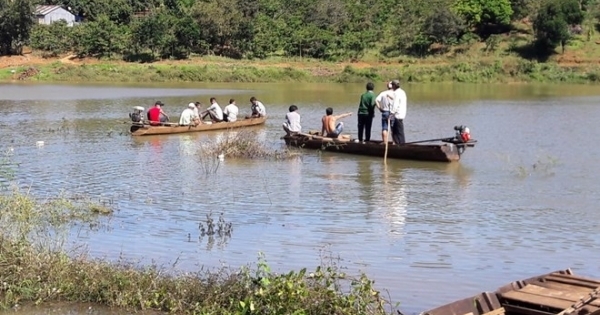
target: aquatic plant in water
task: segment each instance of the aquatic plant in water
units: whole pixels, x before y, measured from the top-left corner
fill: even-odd
[[[276,150],[270,147],[263,141],[259,140],[258,131],[243,129],[234,131],[230,130],[226,133],[224,137],[216,141],[207,142],[203,145],[201,155],[218,157],[219,156],[231,158],[261,158],[282,159],[291,158],[299,156],[300,151],[295,149],[287,148],[280,150]]]

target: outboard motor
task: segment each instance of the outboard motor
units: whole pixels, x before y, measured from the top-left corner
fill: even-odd
[[[466,143],[470,141],[471,139],[470,131],[468,127],[463,125],[459,125],[461,126],[455,126],[454,129],[456,132],[456,137],[455,135],[456,140],[461,142]]]
[[[135,106],[133,107],[134,111],[131,113],[129,113],[129,116],[132,122],[137,123],[143,123],[143,117],[144,107],[139,106]]]

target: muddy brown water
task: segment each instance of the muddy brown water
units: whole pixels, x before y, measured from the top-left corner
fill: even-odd
[[[115,261],[121,256],[144,264],[154,263],[187,271],[228,265],[235,267],[256,262],[260,251],[275,271],[316,267],[321,261],[339,257],[339,264],[351,273],[366,272],[409,315],[522,278],[570,266],[578,274],[600,276],[599,253],[600,149],[596,142],[600,137],[600,91],[597,86],[543,85],[492,85],[430,84],[405,86],[410,101],[405,122],[408,141],[451,136],[455,125],[466,124],[479,144],[466,152],[459,163],[447,164],[401,161],[389,161],[386,169],[380,159],[309,151],[290,161],[238,160],[225,159],[214,174],[206,174],[200,157],[201,143],[224,137],[228,131],[135,138],[127,134],[126,119],[133,105],[146,106],[159,99],[166,103],[165,111],[176,117],[191,100],[206,103],[212,95],[224,106],[233,96],[244,113],[249,112],[249,97],[254,95],[265,103],[270,117],[265,126],[255,128],[260,138],[274,148],[283,148],[281,123],[290,103],[299,106],[304,130],[317,129],[325,107],[333,106],[335,113],[355,112],[363,84],[220,84],[125,86],[93,85],[0,85],[0,147],[4,153],[12,149],[17,184],[42,197],[64,192],[89,195],[109,203],[117,210],[105,230],[72,233],[72,242],[85,245],[93,256]],[[204,223],[207,212],[233,223],[231,238],[200,239],[199,223]],[[356,133],[355,115],[345,119],[347,133]],[[380,126],[376,119],[373,129],[374,138],[380,139]],[[25,314],[46,314],[49,309]],[[78,310],[60,313],[84,314]]]

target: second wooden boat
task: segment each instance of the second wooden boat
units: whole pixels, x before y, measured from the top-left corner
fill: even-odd
[[[458,134],[454,137],[417,141],[401,145],[396,145],[388,144],[387,158],[423,161],[448,162],[458,161],[467,147],[473,147],[477,141],[469,138],[463,139],[466,127],[462,126],[454,127]],[[380,141],[372,141],[361,143],[352,139],[341,139],[324,137],[313,134],[296,133],[282,137],[288,146],[309,149],[321,150],[367,156],[384,157],[385,153],[385,144]],[[441,142],[441,144],[421,144],[424,142],[437,142]]]

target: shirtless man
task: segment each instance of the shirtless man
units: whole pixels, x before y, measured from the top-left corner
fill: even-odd
[[[337,120],[346,117],[351,116],[352,112],[339,115],[332,115],[334,110],[330,107],[326,109],[326,115],[322,119],[322,128],[321,135],[333,138],[338,138],[341,133],[342,133],[343,129],[343,122],[336,123]]]

